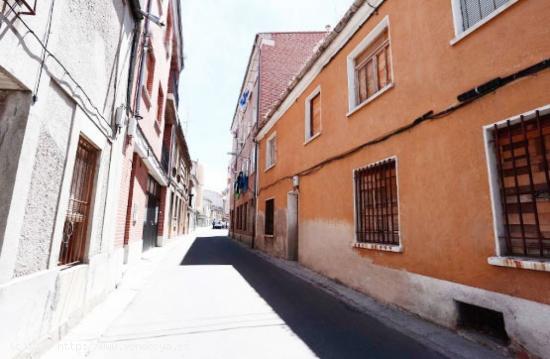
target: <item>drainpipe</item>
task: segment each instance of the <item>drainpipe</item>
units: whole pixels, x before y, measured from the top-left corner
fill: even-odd
[[[255,171],[255,177],[253,195],[254,203],[253,230],[252,236],[251,247],[253,250],[255,246],[256,227],[256,223],[258,206],[257,202],[258,196],[257,197],[259,174],[259,165],[258,167],[259,159],[258,157],[259,153],[258,148],[258,144],[255,138],[253,138],[254,147]],[[254,135],[257,133],[260,116],[259,99],[260,99],[261,63],[261,41],[258,50],[258,70],[256,106],[256,119]]]
[[[140,99],[142,95],[142,86],[144,79],[144,73],[143,69],[145,61],[145,55],[148,50],[148,46],[149,26],[150,21],[148,17],[146,17],[144,26],[143,37],[143,42],[140,57],[139,69],[137,87],[136,97],[134,99],[134,116],[137,120],[143,118],[140,114]],[[152,1],[148,0],[146,13],[150,14],[151,11]]]

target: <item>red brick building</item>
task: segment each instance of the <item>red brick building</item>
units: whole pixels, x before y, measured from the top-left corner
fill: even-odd
[[[142,32],[136,42],[137,46],[136,54],[139,58],[134,72],[132,108],[133,116],[130,120],[124,149],[124,162],[122,166],[121,192],[118,215],[118,226],[116,236],[116,245],[125,247],[125,263],[140,256],[141,252],[163,243],[168,234],[169,218],[172,214],[174,190],[167,190],[174,176],[170,174],[172,167],[171,157],[179,153],[174,144],[184,139],[177,113],[179,75],[183,67],[183,42],[181,30],[180,5],[178,1],[155,1],[149,0],[146,5],[147,13],[152,16],[145,16]],[[186,146],[178,146],[186,155],[187,162],[190,163]],[[162,23],[155,21],[155,16],[162,19]],[[187,203],[187,194],[185,197],[185,208]]]
[[[229,167],[230,187],[230,235],[234,238],[245,241],[253,246],[253,241],[255,230],[255,196],[257,168],[257,149],[253,140],[254,134],[265,124],[266,117],[273,105],[279,98],[310,57],[325,36],[327,32],[281,32],[277,33],[257,33],[250,56],[238,103],[236,107],[231,127],[233,138],[233,159]]]

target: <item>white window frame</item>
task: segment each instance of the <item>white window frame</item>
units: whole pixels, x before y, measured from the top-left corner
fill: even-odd
[[[316,138],[321,134],[322,130],[322,104],[321,87],[319,84],[310,95],[306,98],[305,103],[305,115],[304,119],[305,127],[304,139],[305,139],[304,145],[310,142]],[[311,108],[311,102],[318,94],[319,96],[320,104],[321,108],[320,119],[320,128],[318,133],[311,135],[311,115],[312,117]]]
[[[276,136],[276,132],[275,132],[270,135],[266,141],[266,162],[265,171],[269,170],[270,169],[275,166],[277,158],[277,146],[276,141],[277,137]],[[275,144],[275,148],[272,152],[271,148],[273,142]],[[273,151],[274,158],[272,158],[271,154]]]
[[[399,253],[403,253],[403,247],[401,227],[401,212],[400,199],[399,176],[399,161],[397,156],[394,155],[368,164],[362,167],[356,168],[352,171],[352,179],[354,215],[354,240],[352,244],[352,247],[365,249]],[[357,219],[358,213],[356,195],[357,191],[355,177],[356,172],[363,169],[375,166],[387,160],[395,160],[396,182],[397,194],[396,192],[397,200],[397,215],[399,236],[398,234],[399,241],[399,245],[388,245],[373,243],[358,242],[357,237]]]
[[[550,259],[542,258],[532,258],[506,255],[507,249],[505,241],[500,239],[503,235],[504,230],[503,216],[501,202],[498,165],[493,145],[493,134],[494,126],[506,123],[508,120],[512,124],[518,123],[521,115],[525,120],[529,120],[535,117],[535,112],[538,111],[541,116],[550,114],[550,104],[541,107],[531,110],[488,125],[483,126],[483,133],[489,184],[493,222],[494,235],[496,255],[488,258],[488,263],[492,265],[498,266],[545,271],[550,272]]]
[[[256,168],[256,153],[255,146],[252,146],[250,153],[250,173],[255,173],[256,171],[255,166]]]
[[[347,59],[348,92],[348,107],[349,111],[347,115],[348,117],[393,87],[395,83],[395,79],[393,71],[393,61],[391,41],[389,17],[385,16],[361,42],[348,54]],[[390,63],[391,82],[381,89],[376,93],[365,100],[361,103],[357,103],[356,89],[355,59],[386,30],[388,31],[388,35]]]
[[[248,176],[249,172],[249,160],[244,158],[241,164],[241,170],[243,173],[243,174]]]
[[[455,36],[450,42],[451,46],[455,44],[472,33],[505,11],[513,5],[517,3],[520,0],[511,0],[506,4],[498,8],[492,13],[475,24],[467,29],[463,29],[463,19],[461,7],[461,0],[451,0],[453,19],[454,24]]]

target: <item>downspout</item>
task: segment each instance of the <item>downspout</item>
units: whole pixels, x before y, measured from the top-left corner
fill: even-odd
[[[258,206],[257,202],[258,196],[257,190],[258,192],[259,168],[258,164],[259,162],[259,157],[258,144],[254,136],[253,140],[254,145],[255,173],[254,189],[253,193],[254,203],[253,230],[252,236],[251,247],[253,250],[255,246],[256,227]],[[256,106],[256,124],[255,122],[256,131],[254,131],[254,135],[257,133],[260,116],[260,110],[259,105],[260,101],[261,61],[261,42],[258,51],[258,72]]]
[[[131,0],[129,3],[135,22],[134,29],[132,35],[133,36],[130,57],[130,65],[129,69],[126,99],[126,105],[127,114],[131,114],[133,116],[134,112],[132,106],[132,96],[134,87],[135,77],[134,75],[136,67],[136,56],[140,38],[140,31],[141,21],[143,18],[140,14],[140,3],[136,0]]]
[[[140,114],[140,99],[142,95],[142,88],[144,73],[143,69],[145,61],[145,55],[148,50],[148,46],[149,26],[150,21],[147,17],[145,20],[143,35],[143,42],[140,56],[140,60],[138,78],[136,97],[134,99],[134,105],[135,111],[133,115],[137,119],[141,119],[142,117]],[[148,0],[147,7],[147,11],[148,15],[151,11],[152,0]]]

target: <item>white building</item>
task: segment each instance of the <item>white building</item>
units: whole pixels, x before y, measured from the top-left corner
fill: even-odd
[[[73,325],[95,304],[114,288],[122,273],[122,249],[114,250],[115,207],[118,202],[119,166],[124,142],[119,130],[126,125],[125,105],[130,95],[128,90],[133,44],[133,36],[138,20],[137,1],[74,0],[70,1],[32,0],[23,1],[5,0],[0,5],[0,167],[0,358],[31,354],[48,346]],[[77,243],[73,240],[77,235],[84,239]]]

